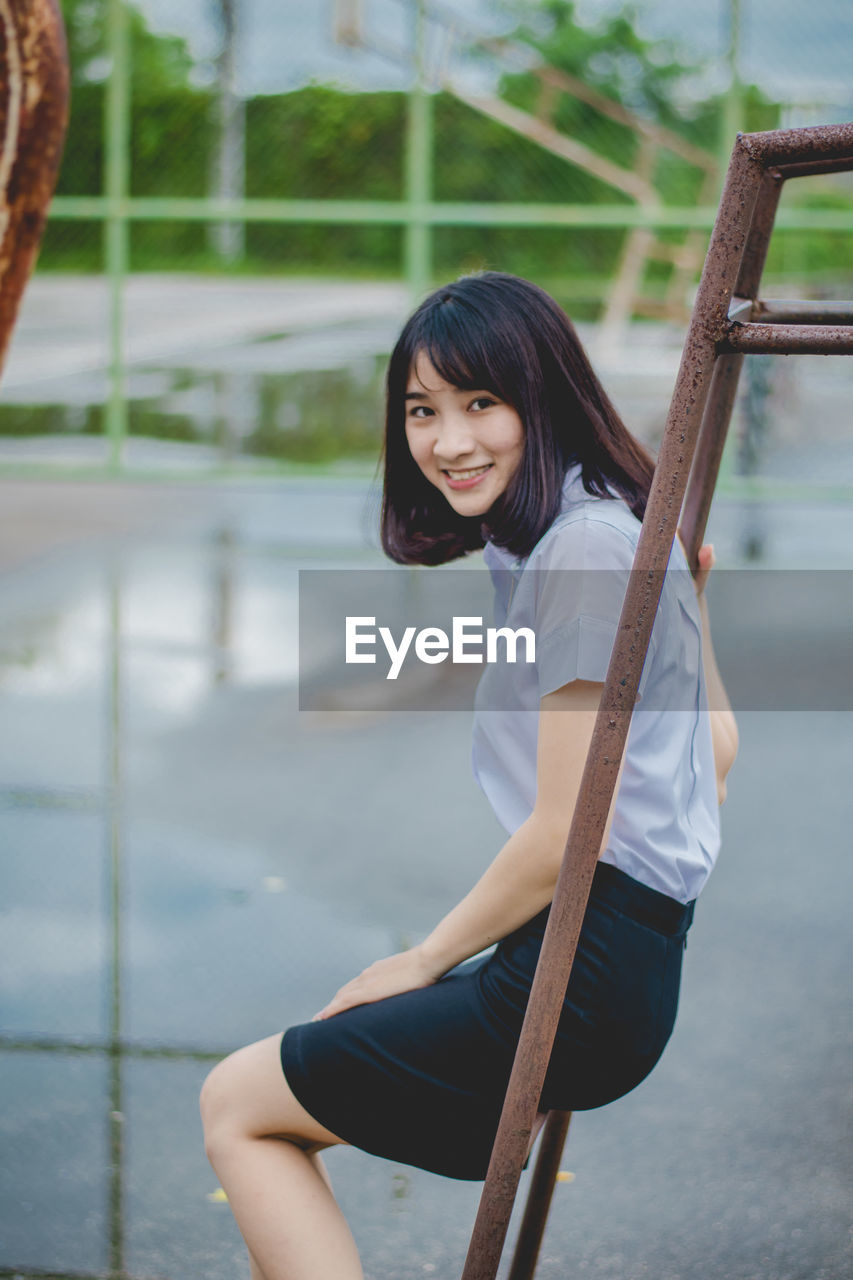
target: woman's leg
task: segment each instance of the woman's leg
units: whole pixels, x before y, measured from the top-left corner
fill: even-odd
[[[253,1280],[362,1280],[362,1272],[354,1240],[333,1195],[318,1150],[343,1141],[313,1119],[297,1101],[288,1086],[281,1067],[279,1034],[237,1051],[215,1067],[206,1080],[200,1097],[207,1155],[219,1177],[250,1254]]]

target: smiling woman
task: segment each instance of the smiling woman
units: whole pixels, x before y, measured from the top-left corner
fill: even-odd
[[[201,1097],[207,1147],[247,1243],[254,1280],[359,1280],[361,1263],[316,1152],[346,1142],[374,1154],[459,1179],[484,1179],[577,797],[652,477],[653,461],[620,420],[600,385],[568,319],[542,289],[512,276],[489,272],[447,285],[427,298],[405,327],[391,358],[388,376],[382,540],[386,552],[399,563],[440,564],[481,548],[494,582],[496,623],[507,633],[536,635],[535,661],[486,666],[477,692],[473,771],[508,837],[483,876],[418,946],[375,962],[344,985],[310,1021],[239,1051],[213,1069]],[[721,704],[719,677],[707,639],[707,614],[697,603],[711,560],[703,548],[695,586],[676,540],[657,618],[640,687],[644,702],[633,719],[540,1102],[541,1110],[582,1110],[600,1106],[634,1089],[657,1063],[674,1025],[685,936],[719,847],[717,792],[733,758],[737,735],[730,713],[714,712],[729,736],[721,737],[706,707]],[[600,590],[601,571],[623,584],[622,591]],[[426,779],[423,804],[438,802]],[[421,648],[434,661],[434,634]]]
[[[381,527],[384,550],[400,563],[443,564],[491,541],[525,557],[559,514],[566,470],[583,452],[584,484],[589,493],[608,498],[614,490],[641,521],[654,467],[648,452],[627,430],[594,373],[573,326],[555,302],[534,285],[503,273],[485,273],[448,284],[427,299],[407,324],[391,356],[388,373],[385,448],[385,486]],[[464,472],[489,463],[487,479],[466,491]]]

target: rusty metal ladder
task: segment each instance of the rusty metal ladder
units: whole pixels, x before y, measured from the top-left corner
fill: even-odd
[[[678,526],[692,566],[702,541],[744,356],[748,352],[853,354],[853,303],[762,302],[758,292],[781,191],[786,179],[853,170],[853,123],[737,136],[687,335],[643,525],[600,706],[502,1114],[461,1280],[495,1280],[523,1166],[536,1132],[537,1108],[593,877],[598,850],[616,780],[673,539]],[[533,1277],[571,1113],[548,1113],[508,1280],[529,1280]]]
[[[58,171],[68,118],[69,74],[64,30],[57,0],[0,0],[0,369],[8,347],[21,298],[36,257]]]

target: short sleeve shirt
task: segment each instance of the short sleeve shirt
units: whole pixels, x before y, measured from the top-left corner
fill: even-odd
[[[583,487],[579,463],[567,470],[560,513],[527,558],[519,559],[490,542],[484,552],[495,590],[495,623],[497,627],[530,628],[536,636],[536,662],[487,665],[476,692],[472,761],[475,775],[503,827],[512,834],[531,814],[535,803],[539,699],[575,679],[604,682],[641,526],[622,498],[590,496]],[[701,625],[693,580],[677,539],[671,554],[626,745],[623,769],[608,844],[601,858],[641,882],[684,903],[696,898],[713,866],[720,844],[716,780],[701,648]]]

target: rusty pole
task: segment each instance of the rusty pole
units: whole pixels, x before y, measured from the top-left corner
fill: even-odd
[[[571,1121],[572,1112],[551,1110],[545,1122],[517,1244],[506,1280],[532,1280],[534,1273],[552,1199],[562,1154]]]
[[[786,176],[853,168],[853,124],[737,137],[684,349],[650,495],[571,826],[499,1126],[461,1280],[495,1280],[586,907],[600,843],[615,784],[661,590],[717,360],[726,352],[745,349],[800,350],[853,350],[853,329],[820,329],[822,347],[814,325],[742,323],[729,318],[737,283],[757,287],[775,211],[774,179],[765,182],[765,174],[777,164]],[[721,381],[707,420],[705,462],[718,458],[736,379],[736,366]],[[701,492],[706,480],[697,474],[689,530],[694,553],[702,538],[710,494]]]
[[[592,882],[599,846],[614,788],[662,584],[662,572],[669,558],[715,357],[716,338],[724,326],[757,195],[760,163],[739,140],[733,155],[686,343],[635,559],[623,607],[578,798],[493,1151],[461,1280],[494,1280],[499,1262]]]
[[[812,352],[821,354],[850,353],[853,348],[853,303],[761,301],[757,298],[783,184],[787,179],[849,170],[853,165],[850,125],[749,136],[757,151],[777,155],[778,163],[764,170],[725,333],[720,337],[712,382],[682,514],[681,529],[690,564],[694,564],[710,508],[744,355],[747,351],[786,354]],[[810,153],[803,159],[803,133]]]
[[[32,271],[58,173],[67,122],[69,83],[65,35],[56,0],[0,0],[0,369],[5,358],[24,288]]]

